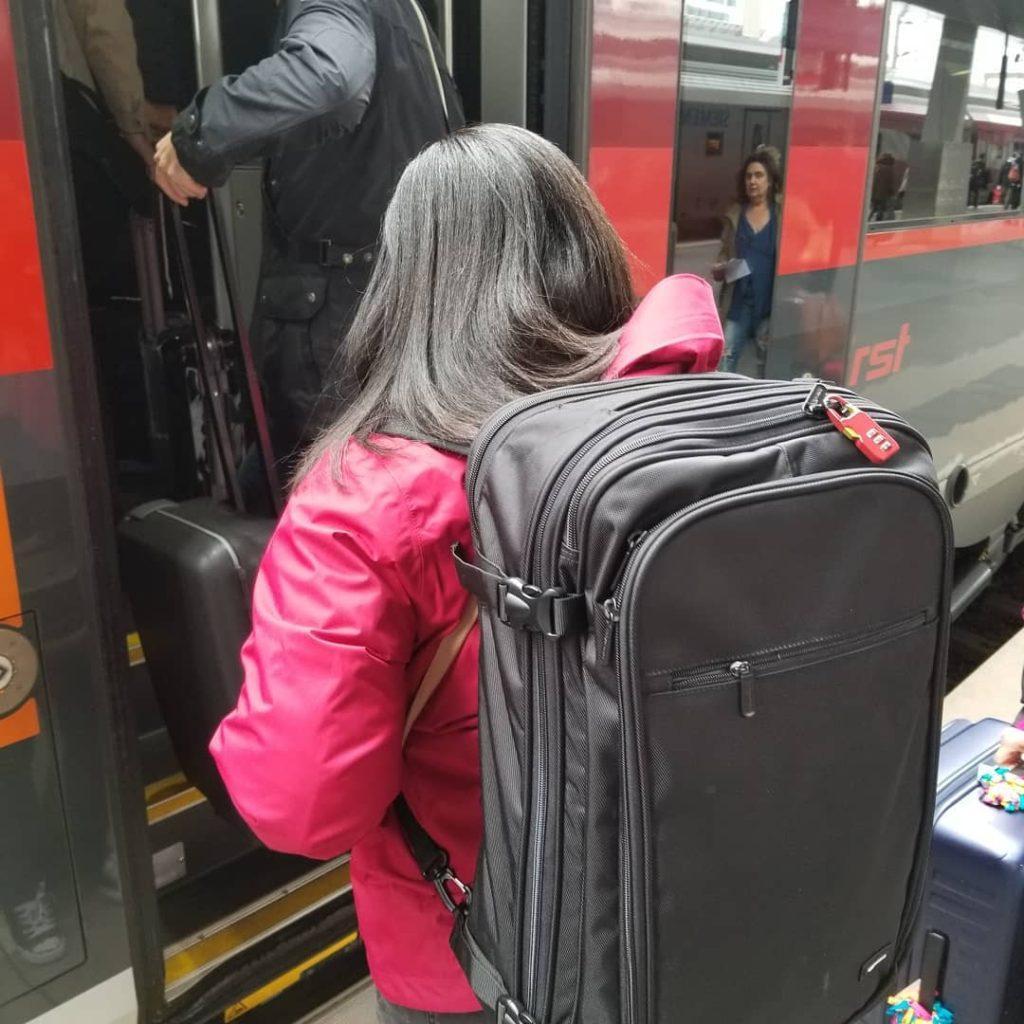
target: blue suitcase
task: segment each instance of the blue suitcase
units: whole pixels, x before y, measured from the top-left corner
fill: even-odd
[[[923,932],[934,930],[949,936],[949,949],[942,1001],[956,1012],[958,1024],[1020,1024],[1024,1019],[1024,814],[1013,814],[982,804],[977,783],[977,766],[990,763],[1007,723],[989,719],[973,724],[955,721],[944,729],[940,759],[938,789],[929,889],[921,923]]]
[[[935,827],[927,893],[921,915],[913,960],[903,979],[912,981],[928,971],[923,954],[927,934],[934,931],[948,937],[948,951],[941,991],[942,1002],[955,1013],[956,1024],[1016,1024],[1024,1023],[1024,814],[1004,812],[981,803],[977,781],[977,766],[990,763],[1008,723],[989,719],[973,724],[965,721],[952,722],[944,729],[939,764]],[[860,1024],[880,1024],[885,1018],[882,1008],[862,1019]]]

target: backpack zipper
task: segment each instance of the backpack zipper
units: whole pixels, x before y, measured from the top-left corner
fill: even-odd
[[[699,666],[671,677],[671,688],[660,693],[679,693],[737,684],[739,691],[739,709],[743,717],[752,718],[756,715],[755,694],[755,681],[798,668],[815,666],[837,658],[860,653],[900,638],[936,619],[926,611],[921,611],[893,623],[866,627],[856,631],[779,647],[708,666]]]
[[[635,532],[629,537],[623,559],[612,585],[612,594],[597,606],[606,621],[598,654],[601,660],[607,663],[611,653],[611,643],[620,614],[622,584],[627,572],[632,554],[647,535],[663,524],[659,523],[650,529]],[[610,452],[599,468],[604,468],[617,458],[664,439],[694,440],[704,438],[702,434],[672,434],[660,436],[652,435],[638,439],[626,449]],[[575,552],[578,539],[579,525],[575,514],[567,519],[566,536],[566,546]],[[819,433],[827,433],[831,425],[822,421],[818,429],[792,432],[776,440],[783,442]],[[730,454],[747,450],[751,445],[744,444],[716,450],[715,454]],[[701,454],[699,448],[673,453],[674,458],[689,457]],[[583,483],[573,498],[577,514],[582,500]],[[880,422],[896,421],[898,416],[878,417]],[[913,428],[907,428],[905,432],[919,440],[920,436]],[[681,509],[673,515],[681,514],[694,507],[698,502]],[[891,424],[902,429],[907,426],[900,420]]]
[[[632,439],[609,451],[590,467],[574,490],[567,512],[567,545],[574,547],[576,535],[575,520],[585,489],[600,471],[615,461],[660,440],[699,438],[745,433],[794,420],[803,420],[803,412],[789,412],[781,415],[717,427],[701,428],[698,434],[691,432],[677,432],[669,428]]]

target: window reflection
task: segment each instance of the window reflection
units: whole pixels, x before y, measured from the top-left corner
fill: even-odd
[[[770,314],[780,217],[781,185],[792,95],[792,57],[797,6],[784,0],[689,0],[684,8],[680,115],[675,217],[676,228],[675,271],[699,274],[714,284],[731,343],[722,368],[763,376],[766,349],[770,339]],[[746,179],[753,169],[762,175],[754,186],[765,194],[751,197]]]
[[[935,1],[934,8],[898,0],[890,8],[885,57],[885,71],[868,217],[875,228],[894,221],[917,221],[974,213],[997,213],[1020,207],[1020,154],[1024,148],[1024,128],[1021,121],[1020,91],[1024,85],[1024,38],[968,18],[968,9]]]

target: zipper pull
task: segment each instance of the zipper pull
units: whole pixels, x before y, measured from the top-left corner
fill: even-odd
[[[729,672],[739,682],[740,708],[741,715],[747,719],[755,716],[754,673],[748,661],[734,661],[729,668]]]
[[[620,610],[619,603],[616,597],[612,597],[601,603],[601,628],[598,640],[598,657],[601,663],[610,664],[613,648],[613,643],[620,618]]]
[[[825,400],[828,396],[828,386],[821,380],[814,381],[803,406],[804,415],[814,418],[823,418],[825,414]]]
[[[597,652],[602,663],[607,664],[612,661],[613,644],[618,628],[621,610],[619,599],[619,594],[631,557],[649,534],[650,530],[640,530],[629,536],[620,566],[612,585],[612,596],[600,604],[602,615],[600,621],[602,625],[600,634],[597,638]]]
[[[828,418],[838,431],[854,443],[858,450],[874,464],[882,464],[894,456],[900,449],[898,442],[867,413],[855,406],[839,395],[829,395],[824,402],[824,409]]]

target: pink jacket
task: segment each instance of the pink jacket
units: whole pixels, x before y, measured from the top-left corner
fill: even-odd
[[[420,878],[389,809],[400,791],[428,832],[449,852],[457,875],[471,882],[482,832],[477,729],[477,638],[475,630],[402,747],[406,710],[442,636],[453,628],[466,602],[449,553],[453,544],[471,542],[463,459],[416,442],[398,441],[385,457],[352,445],[339,481],[324,458],[294,490],[264,557],[253,595],[253,631],[241,654],[246,675],[237,708],[223,721],[210,747],[239,813],[268,847],[326,860],[351,849],[351,872],[360,926],[374,980],[387,1000],[412,1008],[440,1013],[471,1013],[479,1007],[447,944],[452,922],[433,889]],[[723,338],[711,287],[698,277],[679,276],[660,282],[642,302],[624,332],[609,378],[715,370]]]

